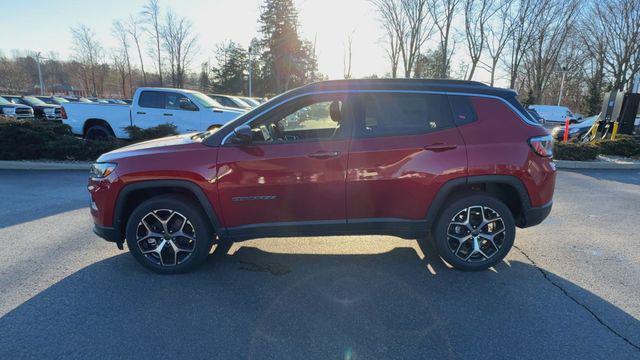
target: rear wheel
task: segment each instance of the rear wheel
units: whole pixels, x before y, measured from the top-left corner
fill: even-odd
[[[89,140],[101,140],[101,141],[113,139],[114,135],[110,128],[104,125],[92,125],[86,130],[85,134],[85,138]]]
[[[493,197],[482,194],[468,196],[452,202],[445,208],[436,224],[434,236],[437,249],[441,257],[454,267],[461,270],[476,271],[488,269],[503,260],[512,247],[515,237],[515,223],[512,213],[504,203]]]
[[[127,224],[126,233],[126,240],[131,253],[144,266],[158,273],[171,274],[188,272],[200,265],[206,260],[212,245],[214,234],[211,224],[202,211],[187,198],[179,195],[163,195],[148,200],[139,205],[132,213]]]

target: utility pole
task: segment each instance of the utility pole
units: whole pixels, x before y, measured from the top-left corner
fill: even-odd
[[[249,68],[248,70],[249,74],[248,85],[248,96],[252,98],[252,45],[250,45],[248,49],[248,64]]]
[[[40,89],[40,95],[45,95],[44,83],[41,70],[40,61],[41,57],[41,53],[39,52],[35,55],[36,60],[38,73]]]
[[[558,106],[560,106],[563,97],[564,85],[567,68],[563,66],[564,67],[561,67],[562,76],[561,83],[560,91],[558,99]]]

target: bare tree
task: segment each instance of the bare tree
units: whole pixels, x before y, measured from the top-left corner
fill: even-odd
[[[75,57],[83,66],[82,70],[89,74],[92,87],[92,95],[97,97],[98,91],[98,84],[99,80],[97,77],[98,64],[103,52],[103,48],[102,47],[95,37],[95,32],[85,25],[81,25],[71,28]]]
[[[422,47],[432,34],[434,26],[429,15],[427,4],[427,0],[371,0],[376,7],[381,17],[382,22],[389,35],[389,48],[387,51],[393,63],[397,64],[400,55],[402,58],[405,78],[410,78],[415,67],[415,63],[420,54]]]
[[[149,26],[147,30],[150,35],[155,42],[155,47],[159,77],[160,86],[163,86],[162,64],[161,47],[161,29],[160,18],[161,14],[158,0],[149,0],[149,2],[143,7],[142,14]]]
[[[386,33],[387,39],[387,47],[386,49],[387,55],[391,64],[391,76],[397,79],[401,50],[404,44],[404,40],[406,32],[406,21],[403,15],[399,1],[393,0],[371,0],[371,2],[375,7],[378,13],[380,21]]]
[[[126,91],[127,69],[127,65],[126,56],[122,48],[116,48],[111,51],[111,56],[113,67],[117,72],[123,96],[126,97]]]
[[[128,40],[129,33],[124,23],[120,20],[114,20],[112,28],[112,33],[114,37],[118,40],[120,47],[120,57],[126,66],[127,73],[129,80],[129,96],[132,97],[133,95],[133,90],[131,65],[129,53],[129,38]],[[128,97],[125,90],[123,87],[123,97]]]
[[[524,57],[531,46],[535,35],[537,19],[541,16],[545,8],[545,4],[550,0],[517,0],[515,5],[509,15],[505,20],[511,30],[511,34],[508,44],[509,56],[508,65],[510,77],[510,88],[515,88],[519,70]]]
[[[353,36],[353,32],[347,35],[346,43],[343,44],[344,48],[343,63],[343,69],[344,79],[350,79],[352,75],[351,76],[352,64],[352,50]]]
[[[472,80],[481,57],[487,43],[487,36],[488,24],[491,19],[500,9],[504,3],[496,3],[491,0],[464,0],[465,37],[471,62],[470,68],[467,74],[467,80]]]
[[[167,54],[171,73],[172,83],[173,87],[184,87],[185,72],[196,50],[197,36],[192,33],[192,23],[188,20],[175,14],[170,10],[165,17],[165,21],[161,29],[162,43]]]
[[[449,76],[451,57],[454,50],[454,46],[450,46],[453,42],[451,31],[455,13],[461,0],[429,0],[428,10],[438,31],[440,39],[439,40],[442,59],[441,64],[441,68],[439,72],[439,77],[446,78]]]
[[[552,72],[566,72],[569,64],[560,64],[558,60],[567,50],[565,46],[570,35],[574,34],[573,21],[578,10],[579,0],[569,0],[563,1],[545,0],[542,5],[543,10],[535,22],[533,35],[530,49],[525,55],[526,68],[529,84],[529,88],[533,93],[534,99],[537,103],[542,97],[543,93],[551,78]]]
[[[135,17],[131,15],[127,20],[126,24],[126,28],[129,34],[133,40],[138,54],[141,70],[143,78],[143,84],[146,85],[147,81],[146,73],[144,67],[144,63],[140,44],[141,30],[143,30],[139,28],[139,20]]]
[[[640,69],[640,65],[638,62],[640,55],[640,0],[604,0],[596,3],[594,9],[596,17],[592,20],[598,23],[600,29],[608,36],[607,55],[604,59],[605,70],[612,76],[614,88],[622,90],[625,86],[630,86],[634,76]]]
[[[493,86],[495,85],[497,67],[501,59],[506,46],[509,40],[509,36],[512,31],[513,24],[504,21],[506,20],[510,11],[514,0],[504,0],[500,5],[497,14],[485,25],[487,37],[486,42],[486,48],[488,55],[488,61],[480,60],[482,67],[490,72],[490,85]]]

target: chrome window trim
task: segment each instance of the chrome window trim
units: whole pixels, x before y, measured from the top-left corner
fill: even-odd
[[[261,116],[286,103],[297,99],[306,96],[329,94],[360,93],[398,93],[421,94],[447,95],[458,96],[473,96],[486,98],[497,99],[501,101],[509,107],[525,124],[537,127],[541,127],[541,124],[531,121],[506,100],[499,96],[475,93],[438,91],[418,90],[327,90],[323,91],[316,91],[299,94],[284,100],[259,113],[239,126],[244,126]],[[233,130],[224,137],[220,146],[224,146],[229,137],[233,135]]]

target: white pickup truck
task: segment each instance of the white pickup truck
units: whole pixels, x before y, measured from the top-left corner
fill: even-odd
[[[234,109],[224,107],[207,96],[196,91],[166,88],[151,88],[143,87],[136,90],[133,100],[132,105],[124,105],[114,104],[70,102],[63,105],[62,118],[64,123],[70,126],[73,133],[89,139],[120,138],[125,139],[129,137],[124,128],[134,125],[144,129],[168,123],[175,125],[179,133],[186,133],[204,131],[215,125],[223,125],[244,113],[244,110]]]

